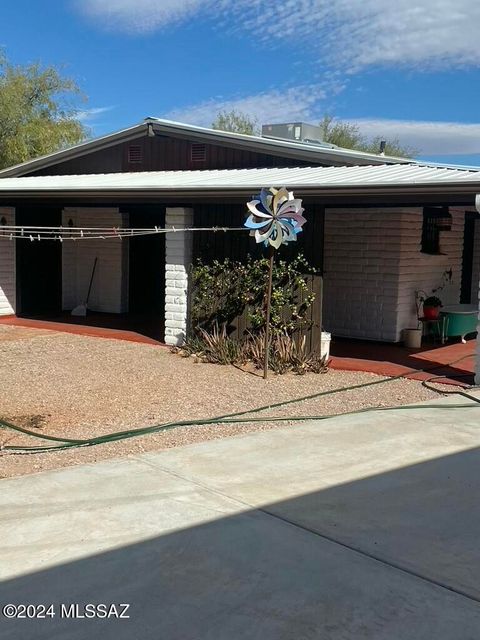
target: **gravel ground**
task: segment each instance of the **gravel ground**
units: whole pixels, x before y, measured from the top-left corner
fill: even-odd
[[[197,363],[191,358],[182,358],[163,347],[0,325],[0,417],[43,434],[83,439],[119,430],[157,424],[169,421],[212,417],[328,390],[382,379],[372,374],[329,370],[327,374],[270,376],[266,381],[257,373],[216,365]],[[0,477],[8,477],[187,444],[298,423],[281,422],[183,427],[164,432],[96,446],[63,451],[22,455],[0,451]],[[366,407],[401,405],[436,398],[437,394],[424,388],[418,381],[401,379],[383,384],[333,395],[262,412],[260,416],[306,416],[335,414]],[[49,443],[0,429],[0,446],[36,446]]]

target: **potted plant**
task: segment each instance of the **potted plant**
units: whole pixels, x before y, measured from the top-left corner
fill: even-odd
[[[442,302],[438,297],[434,296],[429,296],[423,300],[423,314],[424,318],[430,320],[434,320],[438,318],[440,310],[442,306]]]

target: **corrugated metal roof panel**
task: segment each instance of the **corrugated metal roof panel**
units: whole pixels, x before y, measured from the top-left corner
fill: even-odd
[[[319,189],[337,187],[370,186],[374,187],[435,185],[446,184],[467,184],[480,182],[480,170],[440,168],[415,165],[381,165],[377,166],[282,168],[156,172],[45,176],[0,179],[0,193],[38,191],[52,192],[57,191],[94,191],[179,190],[205,189],[224,191],[247,188],[257,189],[263,186],[286,186],[291,188],[314,187]]]

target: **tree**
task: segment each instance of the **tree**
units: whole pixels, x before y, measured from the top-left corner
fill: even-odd
[[[259,133],[259,128],[257,119],[234,109],[230,111],[220,111],[212,124],[213,129],[249,135],[255,135]]]
[[[319,127],[321,128],[323,141],[340,147],[378,154],[380,150],[380,144],[383,139],[380,135],[369,140],[361,134],[359,126],[355,124],[346,122],[341,122],[327,114],[319,123]],[[401,145],[398,139],[386,140],[384,152],[386,156],[413,157],[418,154],[418,150],[407,146]]]
[[[77,118],[78,111],[70,104],[69,99],[81,97],[79,89],[73,80],[61,76],[57,69],[51,66],[43,68],[38,64],[31,64],[24,66],[11,65],[0,50],[0,168],[7,167],[60,149],[77,143],[86,138],[87,130]]]

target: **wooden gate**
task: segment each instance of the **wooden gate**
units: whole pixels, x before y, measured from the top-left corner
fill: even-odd
[[[315,298],[313,302],[307,310],[305,319],[301,326],[292,333],[298,346],[305,339],[305,350],[307,354],[320,353],[322,325],[322,313],[323,279],[321,275],[309,275],[304,276],[307,290],[297,289],[294,294],[296,298],[297,306],[301,305],[307,296],[314,294]],[[216,299],[212,299],[210,313],[204,325],[210,325],[215,320],[221,325],[226,324],[228,335],[240,341],[244,340],[252,328],[250,321],[251,309],[248,305],[244,306],[235,317],[228,318],[222,317],[223,300],[221,294]],[[194,326],[191,312],[195,299],[195,288],[189,285],[188,314],[188,334],[194,332],[198,327]],[[283,321],[289,321],[291,317],[291,311],[286,307],[281,313]],[[225,278],[224,287],[225,293],[231,284],[231,278]]]

